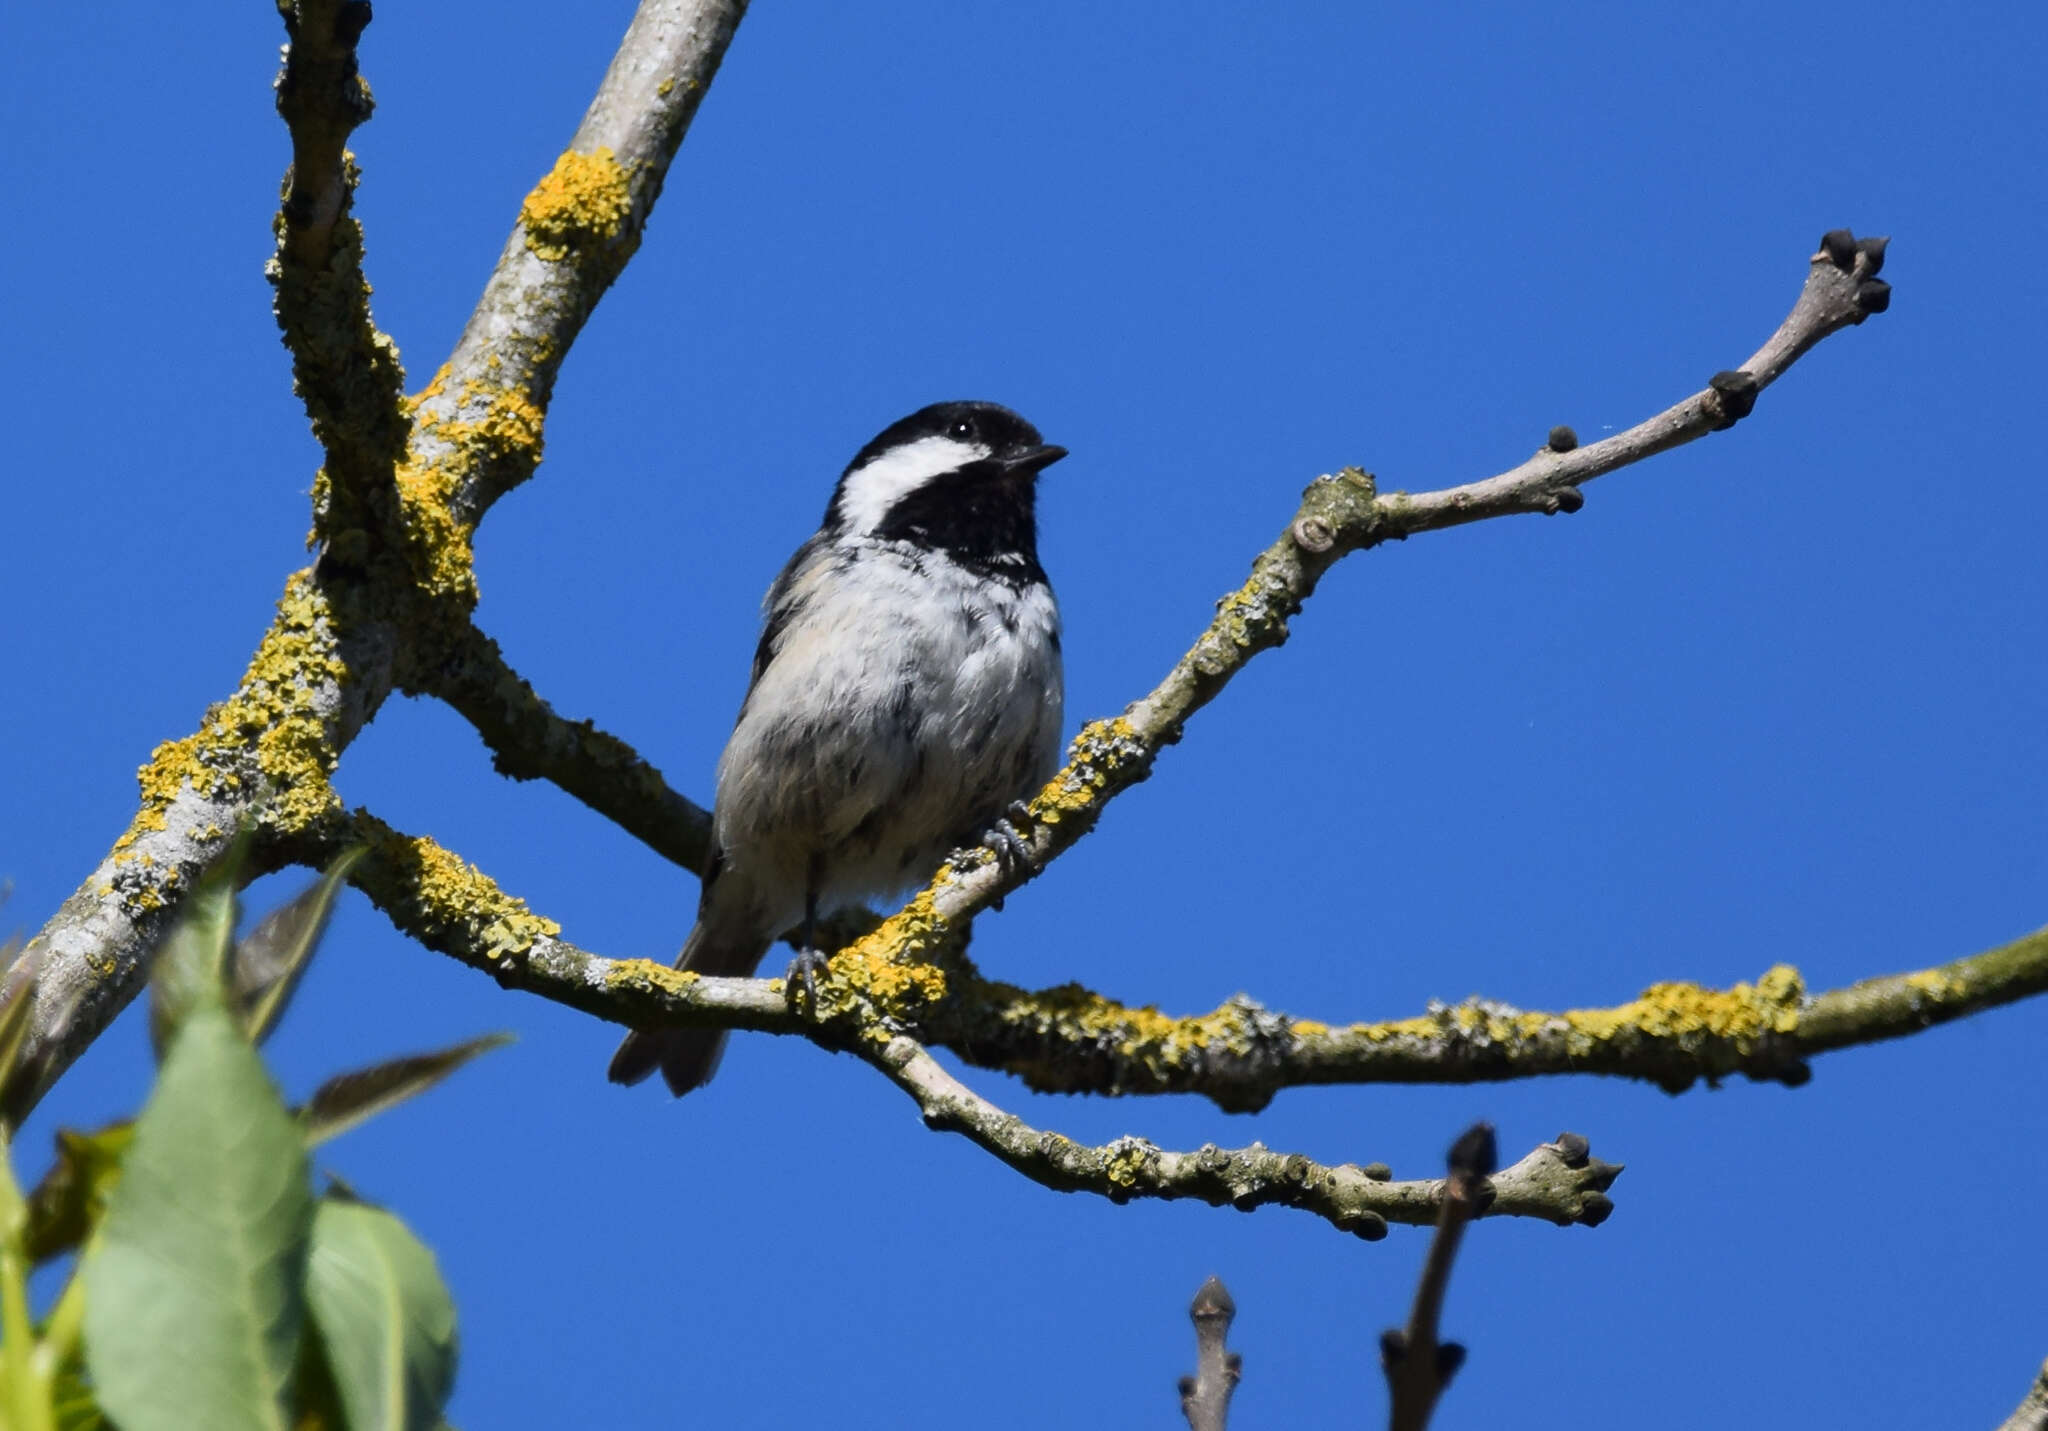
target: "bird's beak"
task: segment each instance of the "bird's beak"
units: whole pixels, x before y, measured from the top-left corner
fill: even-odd
[[[1003,459],[1001,465],[1005,476],[1034,476],[1048,466],[1068,455],[1068,449],[1055,445],[1040,445],[1013,457]]]

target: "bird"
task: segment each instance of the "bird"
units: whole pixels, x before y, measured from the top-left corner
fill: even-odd
[[[1014,859],[1023,804],[1057,769],[1064,706],[1059,607],[1037,553],[1036,486],[1042,471],[1068,454],[1017,413],[993,402],[953,401],[929,405],[885,428],[856,454],[837,481],[819,529],[789,559],[766,593],[750,683],[717,769],[712,832],[694,924],[676,967],[708,976],[750,976],[778,938],[795,932],[802,951],[792,972],[817,968],[816,927],[820,913],[901,890],[931,874],[952,850],[983,843]],[[637,1085],[657,1069],[678,1098],[712,1079],[726,1043],[724,1030],[663,1028],[632,1031],[608,1068],[611,1082]]]

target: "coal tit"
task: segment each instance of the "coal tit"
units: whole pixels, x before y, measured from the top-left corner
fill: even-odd
[[[706,975],[751,976],[777,937],[793,931],[810,951],[817,916],[840,905],[897,891],[928,877],[952,848],[976,844],[1058,768],[1063,699],[1058,609],[1036,551],[1035,484],[1041,470],[1066,455],[1014,411],[986,402],[947,402],[928,407],[886,428],[857,454],[839,479],[819,531],[800,547],[769,588],[749,690],[718,766],[711,846],[694,926],[677,966]],[[657,1068],[678,1097],[712,1078],[724,1047],[723,1030],[660,1029],[630,1033],[609,1065],[612,1082],[637,1084]]]

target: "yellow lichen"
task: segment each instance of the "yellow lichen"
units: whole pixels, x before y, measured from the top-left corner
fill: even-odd
[[[645,959],[613,960],[606,973],[607,987],[616,988],[650,984],[676,995],[703,976],[694,971],[680,969]]]
[[[619,234],[632,205],[628,177],[608,146],[587,154],[563,152],[554,167],[527,196],[520,213],[527,248],[543,259],[560,262],[582,245],[607,243]]]
[[[301,831],[336,808],[337,800],[328,782],[339,756],[321,707],[350,676],[339,652],[324,598],[304,570],[290,578],[276,613],[233,697],[209,709],[200,729],[191,736],[159,745],[138,773],[141,800],[137,815],[115,845],[115,861],[144,834],[165,829],[170,806],[188,786],[203,796],[216,797],[242,790],[251,779],[261,780],[266,798],[258,817],[281,832]]]
[[[473,380],[465,384],[455,403],[457,412],[482,412],[479,417],[422,418],[421,433],[435,440],[429,456],[422,457],[418,448],[394,473],[408,553],[418,585],[429,594],[473,607],[476,597],[472,525],[455,515],[455,498],[480,465],[514,464],[529,470],[539,462],[544,443],[544,413],[521,390],[511,387],[498,388]],[[447,374],[445,367],[414,401],[415,406],[443,393]]]
[[[1943,1002],[1968,992],[1967,982],[1953,976],[1944,969],[1937,968],[1920,971],[1907,975],[1904,981],[1908,988],[1921,997],[1936,1002]]]
[[[997,1016],[1003,1023],[1060,1043],[1110,1044],[1118,1056],[1159,1075],[1182,1066],[1191,1053],[1216,1047],[1243,1055],[1252,1052],[1258,1034],[1243,1006],[1229,1003],[1209,1013],[1178,1018],[1161,1013],[1155,1006],[1128,1006],[1075,983],[1031,993],[1009,989]]]
[[[1135,1187],[1156,1156],[1158,1150],[1145,1140],[1133,1137],[1123,1137],[1108,1145],[1104,1171],[1108,1182],[1120,1187]]]
[[[1226,596],[1219,604],[1217,623],[1225,637],[1236,647],[1245,648],[1253,645],[1254,625],[1265,618],[1267,595],[1264,578],[1255,573],[1242,587]]]
[[[891,1019],[913,1023],[921,1012],[945,998],[949,986],[945,970],[931,961],[957,943],[959,935],[936,910],[934,893],[952,880],[950,874],[944,874],[900,911],[832,957],[820,997],[838,995],[835,1004],[855,995]],[[876,1037],[887,1038],[886,1030],[874,1029]]]
[[[387,884],[374,891],[381,901],[389,899],[405,905],[399,923],[429,943],[450,939],[493,960],[523,952],[539,938],[559,934],[560,924],[532,912],[523,899],[507,894],[487,875],[427,837],[408,837],[372,821],[366,832],[386,869],[398,878],[396,887]]]
[[[1050,825],[1058,824],[1064,817],[1086,812],[1101,801],[1112,777],[1129,762],[1144,760],[1146,752],[1128,718],[1120,717],[1092,722],[1080,731],[1070,746],[1067,765],[1031,800],[1029,808],[1034,821]]]
[[[1653,984],[1637,999],[1613,1008],[1569,1010],[1559,1013],[1520,1010],[1476,1000],[1441,1008],[1433,1016],[1348,1026],[1343,1034],[1376,1043],[1405,1039],[1432,1040],[1451,1030],[1466,1042],[1512,1046],[1533,1038],[1563,1033],[1569,1048],[1585,1054],[1600,1044],[1623,1038],[1687,1041],[1701,1039],[1727,1041],[1746,1053],[1763,1034],[1795,1034],[1804,993],[1803,979],[1794,967],[1779,964],[1766,972],[1753,986],[1742,982],[1723,992],[1685,981]]]

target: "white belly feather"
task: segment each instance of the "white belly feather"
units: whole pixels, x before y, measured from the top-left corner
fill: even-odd
[[[1031,795],[1056,770],[1063,709],[1057,604],[1044,585],[1017,587],[972,576],[942,554],[891,543],[868,545],[857,565],[831,548],[814,551],[792,578],[779,604],[791,612],[740,716],[719,768],[714,833],[724,852],[724,876],[753,887],[802,891],[812,859],[819,861],[821,908],[899,890],[926,878],[950,849],[976,839],[1015,799]],[[760,911],[772,928],[787,928],[803,915],[795,908]]]

